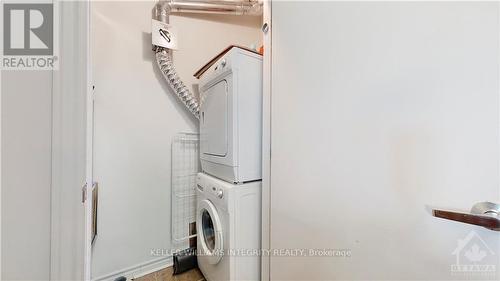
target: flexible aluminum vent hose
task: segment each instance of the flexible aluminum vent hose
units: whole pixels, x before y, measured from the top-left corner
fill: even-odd
[[[199,104],[194,95],[182,81],[178,75],[173,65],[171,53],[172,51],[164,48],[158,47],[156,49],[156,60],[159,67],[164,77],[168,83],[171,88],[177,96],[187,108],[195,117],[199,119]]]
[[[194,116],[199,119],[199,104],[195,96],[182,81],[176,71],[172,59],[172,51],[163,47],[155,46],[156,58],[157,63],[165,79],[174,93]],[[170,4],[165,1],[160,1],[155,7],[153,13],[153,18],[169,24],[169,17],[171,10]]]

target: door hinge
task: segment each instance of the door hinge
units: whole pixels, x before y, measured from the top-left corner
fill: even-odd
[[[87,183],[85,183],[82,187],[82,203],[86,203],[85,202],[87,198]]]

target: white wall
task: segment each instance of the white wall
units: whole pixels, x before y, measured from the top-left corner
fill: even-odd
[[[151,48],[150,29],[151,12],[155,1],[127,2],[106,2],[94,1],[92,5],[92,34],[93,76],[95,87],[94,175],[99,184],[98,234],[93,250],[93,279],[156,260],[149,254],[152,248],[170,249],[170,195],[171,141],[174,135],[182,131],[197,131],[197,122],[173,96],[157,68]],[[203,15],[199,16],[191,15],[187,17],[171,16],[171,23],[178,28],[180,49],[174,53],[175,64],[181,76],[188,85],[196,82],[192,76],[197,69],[230,44],[248,45],[260,41],[260,18]]]
[[[1,92],[1,127],[2,133],[1,148],[2,152],[1,213],[1,242],[2,280],[48,280],[50,272],[50,240],[51,222],[50,218],[51,156],[51,135],[52,71],[2,71]]]
[[[272,22],[271,173],[271,249],[350,249],[352,257],[271,257],[270,280],[416,280],[499,279],[499,233],[482,228],[435,218],[426,210],[426,205],[438,205],[468,211],[474,203],[487,200],[500,202],[499,175],[499,4],[494,2],[296,2],[272,1]],[[450,268],[456,261],[453,252],[470,231],[476,231],[496,255],[487,254],[480,264],[495,264],[498,271],[489,275],[473,273],[451,273]],[[470,264],[467,258],[462,257],[462,265]],[[484,245],[479,245],[481,250],[486,252]],[[475,244],[470,242],[466,251]]]

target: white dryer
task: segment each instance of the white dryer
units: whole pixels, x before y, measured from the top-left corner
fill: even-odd
[[[206,173],[230,182],[241,183],[261,179],[262,109],[262,55],[237,47],[228,48],[206,71],[200,82],[200,154],[202,169]]]
[[[198,266],[208,281],[251,280],[260,280],[260,257],[258,253],[261,246],[261,205],[260,201],[261,195],[261,181],[244,184],[231,184],[200,172],[197,177],[197,230]]]

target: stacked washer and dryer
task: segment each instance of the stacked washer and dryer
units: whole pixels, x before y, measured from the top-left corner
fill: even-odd
[[[249,50],[233,46],[224,51],[209,64],[200,81],[200,156],[202,171],[197,177],[197,212],[196,221],[197,227],[198,263],[200,269],[208,281],[242,280],[260,280],[260,257],[255,254],[261,247],[261,177],[262,115],[262,56]]]

